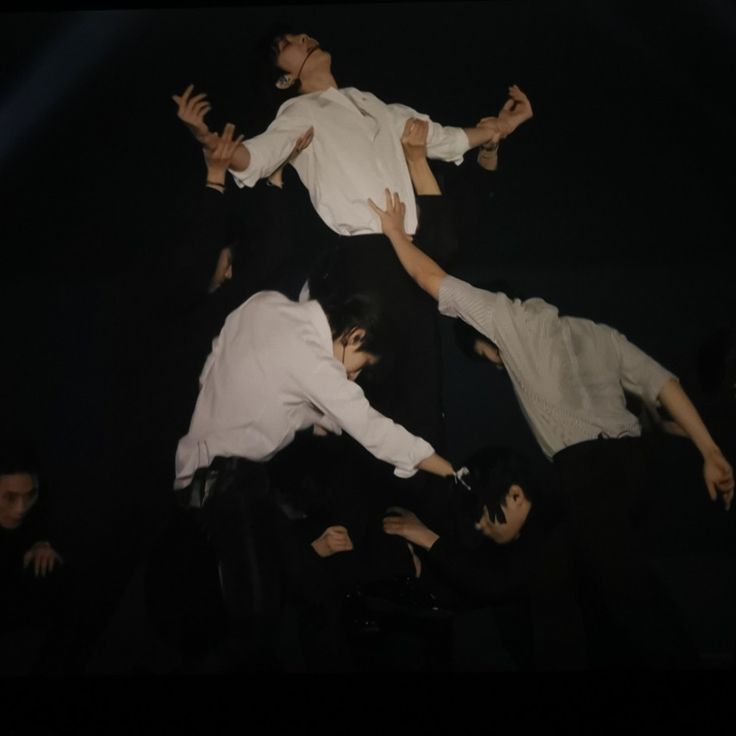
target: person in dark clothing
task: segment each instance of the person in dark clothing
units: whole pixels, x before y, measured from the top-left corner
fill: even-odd
[[[61,595],[64,576],[60,571],[64,561],[52,543],[52,536],[43,502],[39,498],[39,469],[37,461],[29,448],[16,442],[7,441],[0,448],[0,587],[3,603],[0,607],[0,628],[2,638],[0,658],[17,671],[3,671],[4,674],[18,674],[31,668],[40,651],[31,646],[32,641],[41,646],[58,623],[61,611]]]
[[[407,509],[392,509],[393,514],[383,519],[384,533],[405,538],[417,556],[418,577],[429,587],[435,586],[438,597],[458,612],[454,628],[456,669],[522,669],[545,668],[549,663],[546,653],[552,639],[565,634],[558,629],[552,630],[547,624],[548,612],[540,607],[561,606],[571,615],[565,623],[568,643],[582,637],[571,628],[580,624],[570,563],[561,530],[563,516],[552,492],[538,490],[528,470],[528,461],[511,448],[485,447],[469,458],[458,473],[460,479],[453,491],[454,528],[447,534],[438,534]],[[556,574],[551,578],[549,573],[553,564]]]

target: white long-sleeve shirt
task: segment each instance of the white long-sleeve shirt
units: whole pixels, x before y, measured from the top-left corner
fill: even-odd
[[[331,331],[325,314],[317,301],[296,303],[276,291],[257,293],[229,315],[206,361],[200,377],[200,391],[188,433],[180,441],[177,448],[175,489],[190,484],[196,469],[209,466],[215,456],[234,456],[265,462],[292,441],[296,431],[318,424],[333,432],[346,431],[376,457],[396,466],[395,475],[410,478],[419,463],[434,452],[431,445],[373,409],[356,383],[348,379],[344,366],[334,358]]]
[[[439,294],[439,311],[446,316],[459,317],[496,344],[524,414],[542,450],[549,459],[566,447],[600,437],[640,436],[642,430],[638,419],[626,409],[624,389],[654,404],[665,383],[676,377],[629,341],[614,328],[585,319],[559,316],[557,308],[538,298],[523,301],[480,289],[448,275],[442,281]]]
[[[314,208],[326,224],[336,233],[349,236],[381,232],[380,220],[366,203],[369,197],[381,207],[385,204],[385,188],[398,192],[406,207],[406,229],[410,234],[416,231],[417,215],[413,189],[400,140],[407,118],[414,117],[429,120],[427,116],[401,104],[386,104],[374,95],[354,88],[331,89],[307,94],[286,100],[265,132],[244,142],[251,156],[249,167],[241,172],[230,170],[239,186],[254,186],[259,179],[268,176],[288,158],[298,138],[310,127],[315,128],[312,143],[291,162],[309,193]],[[463,128],[442,126],[430,120],[427,145],[427,157],[462,163],[464,153],[471,147]]]

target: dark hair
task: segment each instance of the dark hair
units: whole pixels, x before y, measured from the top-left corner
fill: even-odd
[[[344,298],[334,294],[316,298],[326,314],[334,340],[357,328],[365,329],[365,337],[360,347],[361,351],[380,357],[384,352],[387,340],[384,319],[375,300],[364,294],[354,294]]]
[[[475,342],[479,339],[486,341],[493,344],[491,340],[460,318],[457,318],[454,322],[453,326],[456,343],[463,354],[470,359],[476,361],[485,361],[484,357],[475,351]]]
[[[296,35],[300,33],[290,24],[283,22],[279,22],[271,25],[258,41],[255,48],[255,58],[257,67],[259,71],[258,77],[266,91],[283,101],[299,94],[302,81],[296,80],[288,89],[280,90],[275,87],[277,81],[284,73],[277,65],[276,61],[279,53],[278,42],[287,35]]]
[[[14,439],[0,439],[0,475],[28,474],[33,476],[35,486],[39,483],[40,465],[34,449],[29,441]]]
[[[474,511],[476,522],[483,512],[483,506],[487,507],[491,521],[505,522],[502,506],[512,485],[520,486],[528,500],[532,501],[536,496],[536,484],[529,470],[528,460],[520,453],[510,448],[495,446],[487,446],[472,454],[463,465],[471,472],[464,479],[470,487],[470,491],[477,501]]]

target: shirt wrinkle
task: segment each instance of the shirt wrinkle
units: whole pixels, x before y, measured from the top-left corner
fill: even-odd
[[[296,432],[319,423],[329,429],[345,430],[377,457],[394,465],[396,474],[402,477],[413,475],[417,464],[434,452],[431,445],[372,409],[359,386],[347,379],[345,368],[333,355],[331,330],[325,314],[317,301],[293,302],[279,292],[259,292],[229,315],[202,372],[203,380],[188,433],[179,443],[176,456],[176,488],[188,485],[197,468],[208,466],[215,456],[234,456],[265,462],[293,440]]]
[[[579,318],[559,317],[557,309],[540,299],[512,300],[503,294],[484,291],[448,275],[442,282],[439,298],[439,311],[448,316],[462,318],[495,343],[500,351],[523,413],[547,458],[570,445],[604,436],[640,436],[641,429],[638,419],[626,409],[621,383],[628,390],[647,397],[656,396],[666,381],[676,377],[610,327]]]
[[[380,220],[366,203],[369,198],[382,203],[386,186],[398,192],[407,209],[405,225],[408,233],[414,233],[417,226],[416,203],[399,136],[407,118],[416,117],[429,120],[428,157],[459,163],[470,146],[465,132],[460,128],[439,125],[411,108],[398,104],[388,105],[373,95],[350,87],[338,90],[332,87],[325,91],[306,94],[286,101],[266,131],[244,142],[251,155],[250,165],[242,172],[230,171],[239,186],[254,186],[260,178],[267,176],[288,158],[298,138],[310,127],[315,128],[312,143],[291,162],[309,193],[313,206],[326,225],[339,234],[351,236],[381,232]]]

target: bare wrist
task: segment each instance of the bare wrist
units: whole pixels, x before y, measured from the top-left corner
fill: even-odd
[[[328,551],[325,546],[324,539],[320,538],[311,543],[312,548],[313,548],[317,555],[323,558],[328,556]]]
[[[396,240],[400,240],[406,237],[405,231],[397,228],[389,228],[384,230],[385,236],[389,238],[392,242],[396,242]]]
[[[722,456],[722,452],[718,446],[714,444],[708,446],[702,451],[702,455],[704,459],[708,459],[714,456]]]

